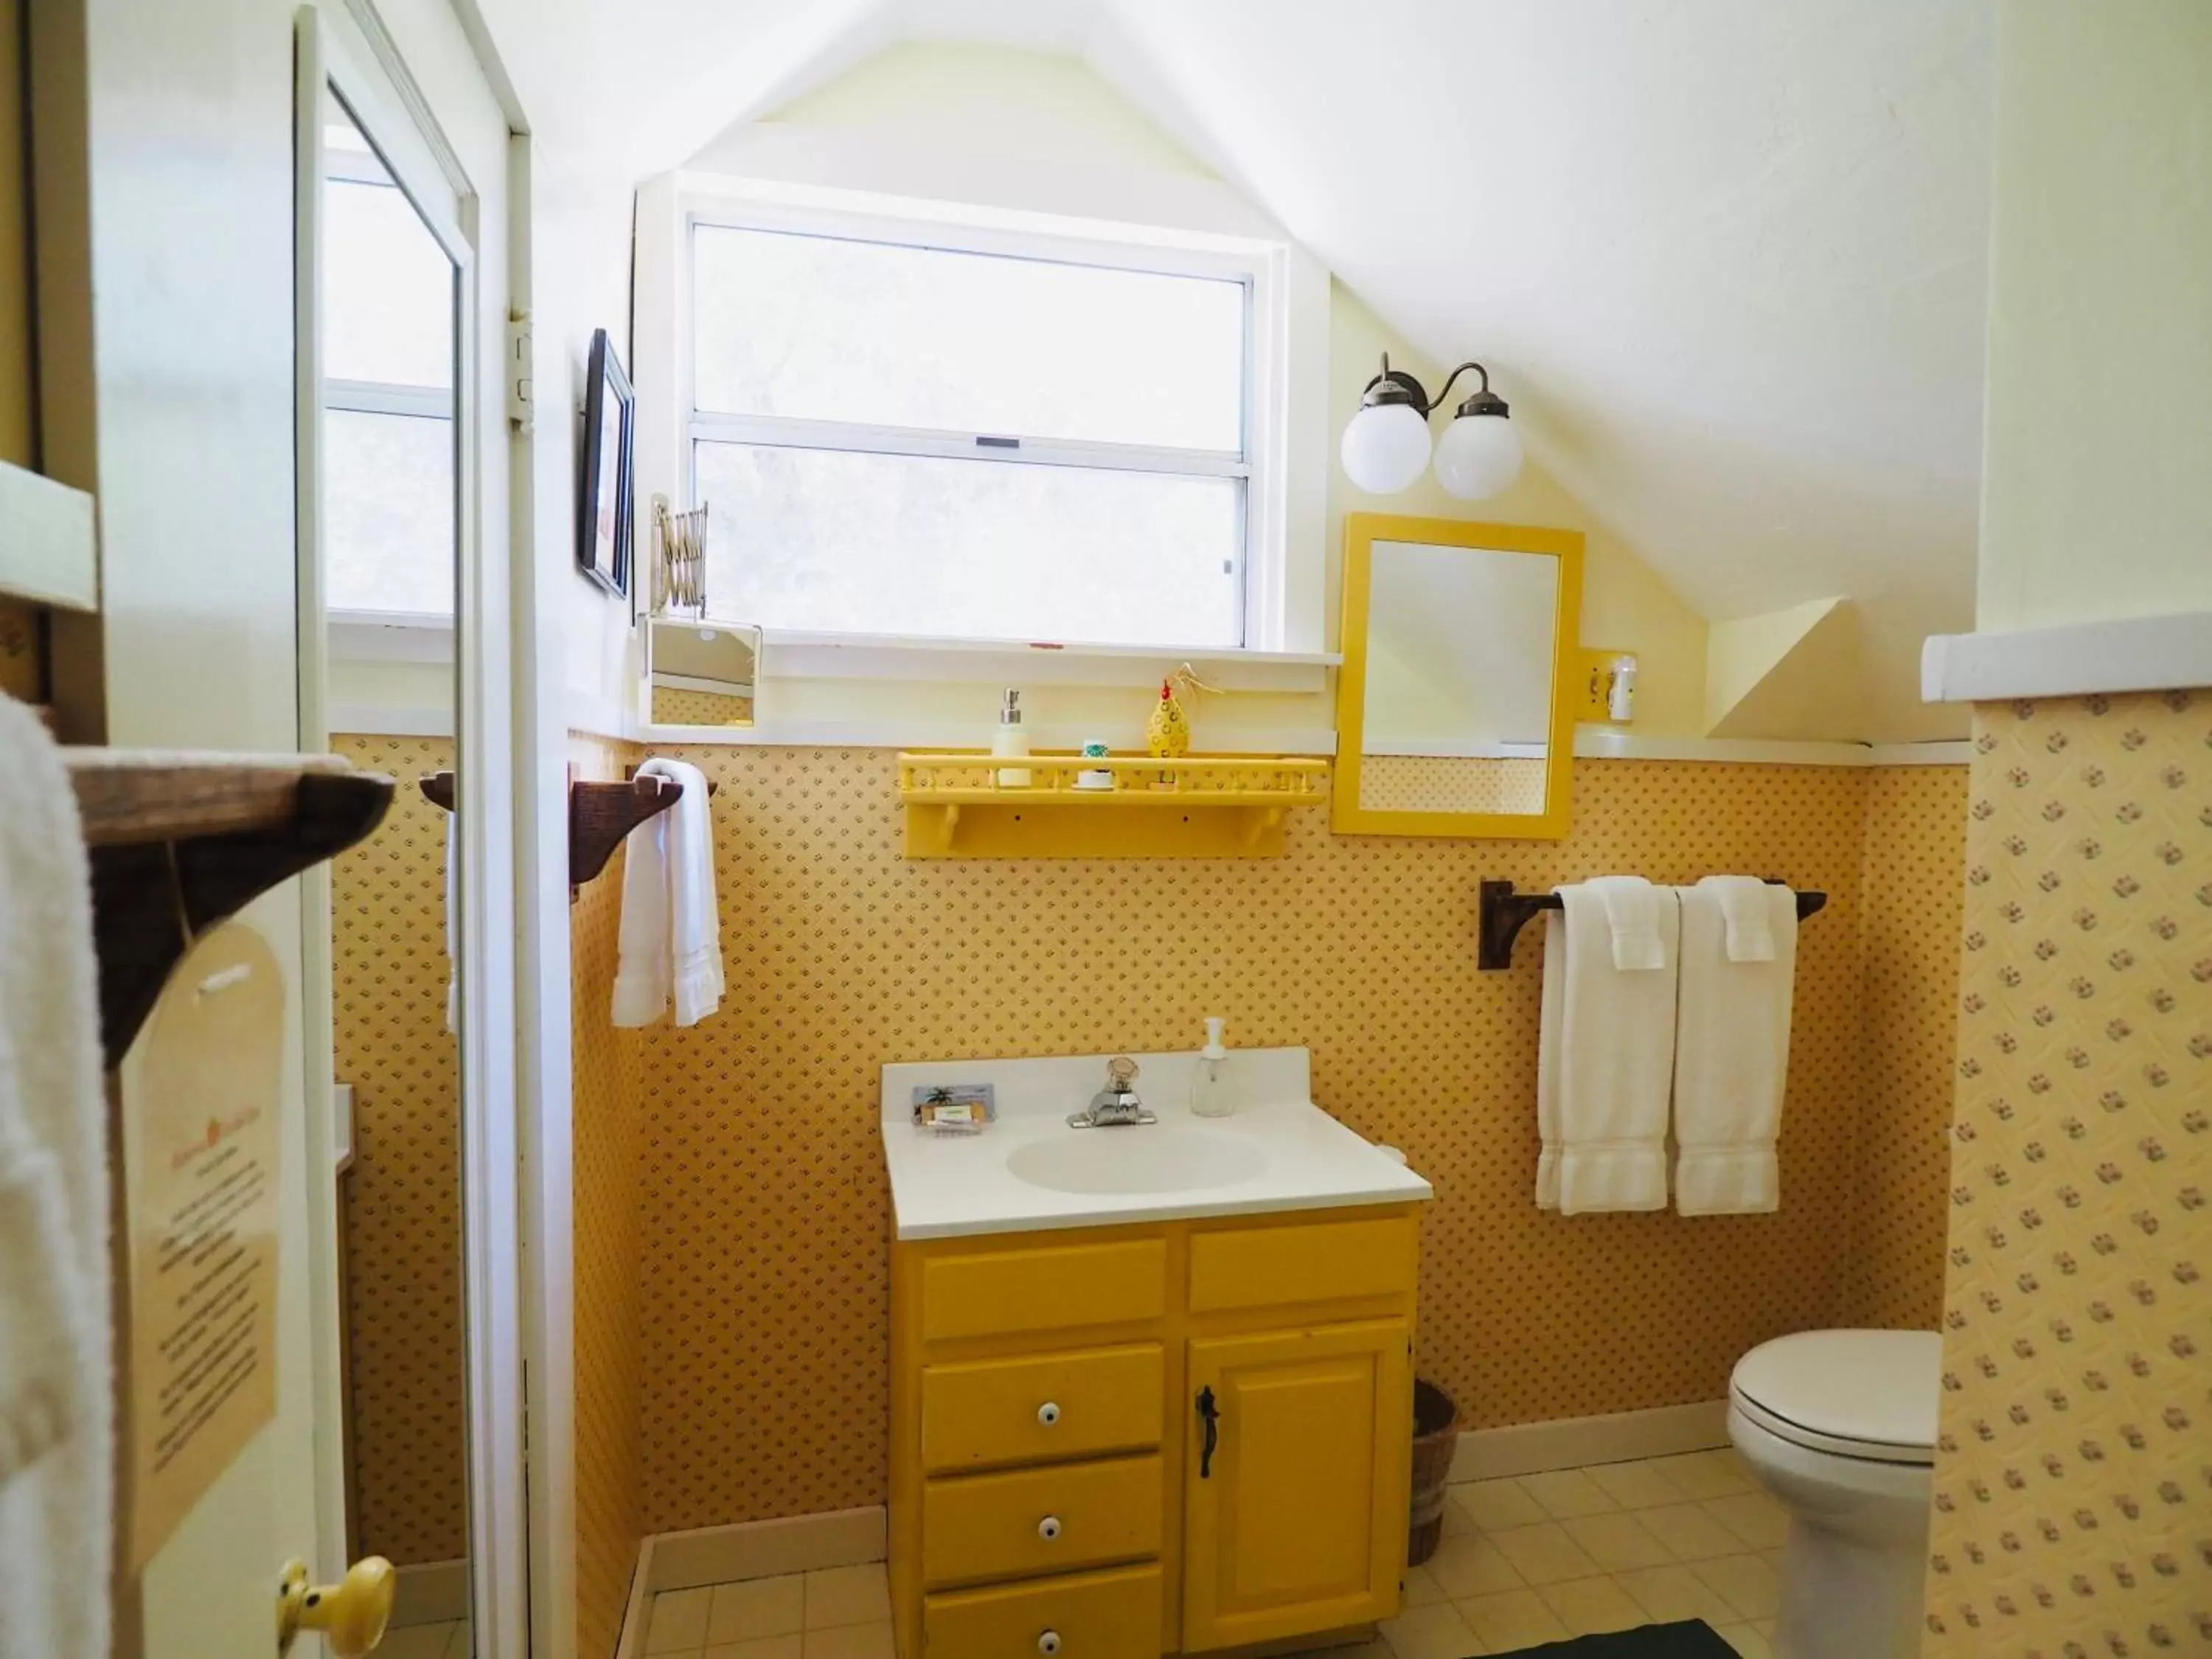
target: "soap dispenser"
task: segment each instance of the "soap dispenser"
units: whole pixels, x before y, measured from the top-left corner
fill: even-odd
[[[1003,691],[998,725],[994,734],[992,751],[994,757],[1014,757],[1028,756],[1030,748],[1024,725],[1020,689],[1009,687]],[[995,770],[995,782],[1000,788],[1027,788],[1032,785],[1032,772],[1029,768],[1001,767]]]
[[[1208,1016],[1206,1019],[1206,1040],[1197,1058],[1193,1075],[1190,1109],[1195,1117],[1225,1117],[1234,1113],[1237,1105],[1228,1052],[1223,1043],[1224,1018]]]

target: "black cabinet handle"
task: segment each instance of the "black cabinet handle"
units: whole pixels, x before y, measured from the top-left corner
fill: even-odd
[[[1209,1479],[1211,1461],[1218,1447],[1219,1411],[1212,1391],[1209,1386],[1201,1389],[1196,1399],[1196,1408],[1204,1423],[1204,1432],[1200,1474],[1201,1480]]]

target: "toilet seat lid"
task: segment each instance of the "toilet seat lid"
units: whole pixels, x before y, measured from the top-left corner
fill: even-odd
[[[1941,1391],[1942,1340],[1935,1332],[1847,1329],[1799,1333],[1763,1343],[1741,1358],[1731,1378],[1731,1395],[1755,1421],[1781,1437],[1811,1449],[1892,1462],[1932,1462]]]

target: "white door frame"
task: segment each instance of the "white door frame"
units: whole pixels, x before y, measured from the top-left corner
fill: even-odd
[[[456,268],[455,397],[457,585],[455,717],[462,915],[461,1158],[471,1618],[476,1659],[525,1659],[529,1650],[514,1014],[515,979],[508,435],[503,388],[507,238],[505,131],[488,141],[479,112],[439,106],[422,85],[473,88],[495,113],[488,84],[449,12],[401,5],[409,50],[437,56],[439,74],[419,77],[368,0],[329,0],[300,8],[295,29],[296,437],[301,744],[319,753],[330,742],[320,495],[322,88],[332,86]],[[328,1573],[343,1567],[344,1465],[336,1279],[337,1230],[331,1112],[309,1112],[310,1255],[314,1314],[318,1565]],[[305,1043],[310,1098],[328,1100],[332,1078],[331,886],[326,866],[306,878],[303,926]],[[448,131],[471,136],[465,161]]]

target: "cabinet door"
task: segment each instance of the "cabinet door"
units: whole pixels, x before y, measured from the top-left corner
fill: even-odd
[[[1407,1538],[1412,1419],[1409,1324],[1393,1319],[1249,1337],[1194,1340],[1188,1344],[1183,1648],[1194,1651],[1338,1629],[1395,1613]],[[1208,1414],[1214,1430],[1212,1454],[1206,1452]]]

